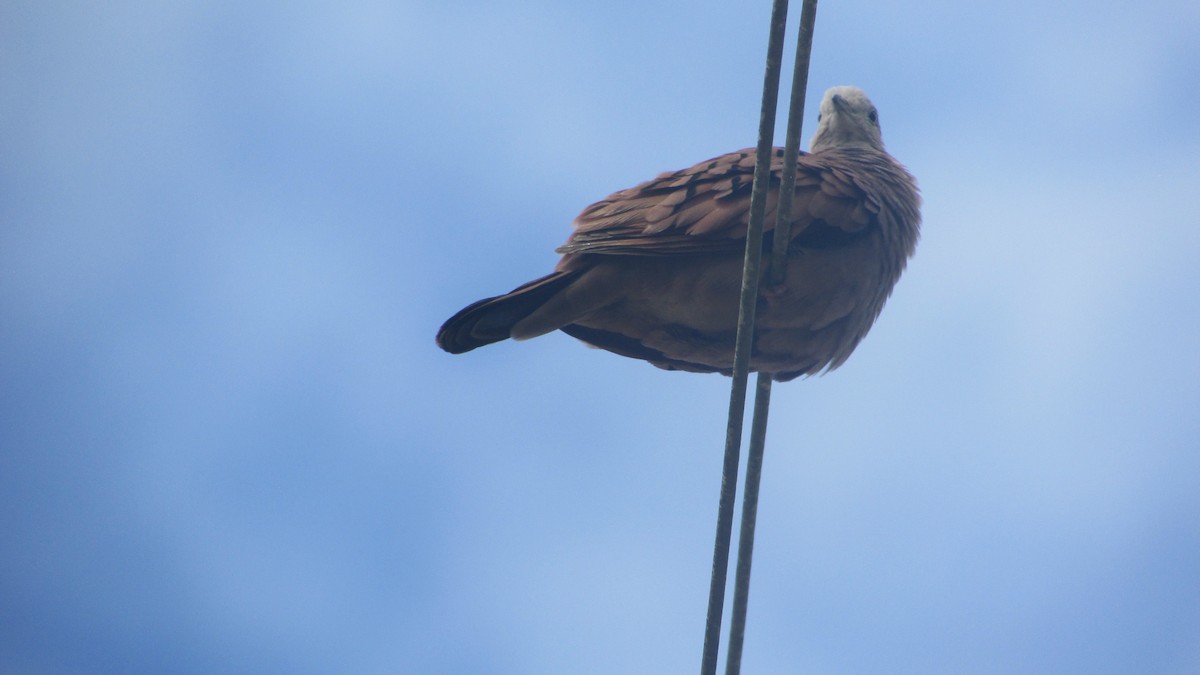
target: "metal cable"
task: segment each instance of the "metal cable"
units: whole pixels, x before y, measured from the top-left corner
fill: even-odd
[[[762,470],[772,381],[770,376],[758,373],[748,453],[739,537],[738,557],[735,572],[734,595],[725,675],[738,675],[740,671],[745,632],[758,501]],[[794,67],[784,154],[784,161],[770,258],[768,266],[768,285],[778,285],[785,280],[792,221],[791,215],[800,138],[802,128],[817,0],[803,0]]]
[[[770,164],[788,0],[774,0],[761,108],[757,153],[747,235],[721,489],[701,674],[715,675],[725,593],[742,430],[761,263],[766,195],[770,186]],[[735,583],[735,593],[726,668],[727,675],[739,674],[744,637],[754,534],[772,379],[760,373],[757,379]],[[816,6],[816,0],[804,0],[790,102],[783,172],[767,283],[780,284],[784,277],[791,222],[790,216]]]
[[[772,148],[788,1],[774,0],[771,17],[767,59],[764,80],[756,158],[745,254],[725,448],[701,671],[702,675],[716,675],[736,493],[741,439],[761,260],[765,207],[769,184],[770,157]]]

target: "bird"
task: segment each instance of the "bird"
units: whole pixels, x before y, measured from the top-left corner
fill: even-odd
[[[473,302],[444,322],[436,336],[437,345],[455,355],[506,339],[525,340],[559,330],[592,346],[670,370],[731,375],[756,149],[728,153],[614,193],[584,209],[575,220],[554,271],[502,295]],[[749,368],[779,381],[828,372],[843,364],[876,321],[919,240],[921,199],[915,178],[884,149],[877,108],[860,88],[840,85],[824,92],[809,153],[798,153],[784,282],[774,285],[760,284]],[[784,152],[772,147],[764,235],[767,247],[773,238]]]

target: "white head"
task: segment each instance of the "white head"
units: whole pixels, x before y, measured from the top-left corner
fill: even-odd
[[[810,152],[817,152],[827,148],[864,147],[882,151],[884,149],[877,110],[862,90],[852,86],[838,86],[827,90],[820,105],[817,129],[811,141]]]

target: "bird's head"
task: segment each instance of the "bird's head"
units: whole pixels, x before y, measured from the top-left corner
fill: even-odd
[[[862,147],[881,151],[884,149],[877,110],[862,90],[852,86],[840,86],[827,89],[819,108],[818,125],[809,149],[813,152],[831,148]]]

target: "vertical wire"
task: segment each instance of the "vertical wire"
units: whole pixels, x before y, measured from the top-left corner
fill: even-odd
[[[726,675],[739,675],[744,643],[754,540],[772,382],[771,377],[760,372],[758,376],[749,445],[735,578],[734,593],[726,667]],[[768,285],[779,285],[785,279],[792,218],[791,210],[794,196],[796,167],[802,128],[817,0],[803,0],[793,74],[783,165],[770,259],[768,263]]]
[[[802,130],[815,21],[817,0],[804,0],[802,5],[789,108],[789,115],[786,133],[784,159],[769,268],[769,285],[780,285],[786,277],[788,246],[792,224],[792,207],[794,196],[800,138]]]
[[[738,554],[735,572],[734,593],[725,675],[737,675],[740,671],[745,632],[753,545],[755,531],[759,489],[761,481],[767,423],[772,381],[770,375],[758,373],[743,496],[743,508],[739,534]]]
[[[767,192],[769,188],[769,175],[787,11],[788,0],[774,0],[773,4],[761,109],[756,159],[739,307],[739,313],[723,468],[701,670],[702,675],[716,675],[722,616],[725,596],[743,421],[762,251],[763,225]]]

